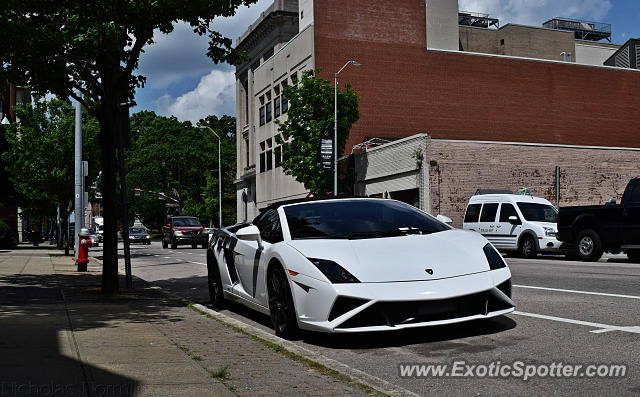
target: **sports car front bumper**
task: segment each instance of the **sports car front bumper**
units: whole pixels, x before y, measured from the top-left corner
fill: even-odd
[[[511,298],[511,275],[508,268],[437,280],[378,283],[330,284],[302,275],[293,276],[293,293],[300,327],[309,330],[340,333],[395,330],[407,328],[442,325],[498,316],[514,311],[515,306]]]

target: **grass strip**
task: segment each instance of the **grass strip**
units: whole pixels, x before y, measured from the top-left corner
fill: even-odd
[[[317,362],[293,352],[278,344],[272,342],[250,333],[241,328],[225,322],[197,308],[191,304],[188,304],[188,308],[200,314],[216,321],[264,345],[273,351],[282,355],[292,360],[300,363],[307,367],[315,370],[324,375],[326,375],[345,383],[353,385],[370,395],[374,395],[382,397],[388,397],[390,396],[377,390],[348,376]]]

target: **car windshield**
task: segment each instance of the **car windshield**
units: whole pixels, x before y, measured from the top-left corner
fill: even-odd
[[[519,202],[517,204],[524,217],[527,221],[532,221],[543,222],[556,223],[558,211],[551,205],[546,204],[528,203]]]
[[[134,234],[145,234],[147,233],[145,228],[134,227],[129,229],[129,233]]]
[[[399,236],[410,234],[427,234],[449,230],[450,228],[429,215],[413,207],[403,203],[390,200],[365,199],[357,200],[321,201],[288,206],[284,210],[292,239],[343,238],[354,239]]]
[[[196,218],[174,218],[173,221],[173,226],[201,226],[201,225],[200,221]]]

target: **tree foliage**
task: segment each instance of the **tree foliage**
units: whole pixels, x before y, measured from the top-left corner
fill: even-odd
[[[167,208],[165,204],[178,201],[183,210],[181,214],[197,216],[204,223],[218,224],[218,150],[217,139],[210,130],[195,127],[189,122],[180,122],[174,117],[167,118],[148,111],[144,111],[132,115],[132,147],[127,150],[127,182],[130,190],[137,189],[144,190],[138,195],[133,195],[131,202],[131,214],[140,218],[144,224],[152,228],[158,229],[163,225],[167,213],[175,214],[178,209],[171,207]],[[223,224],[234,223],[236,206],[233,180],[235,176],[235,118],[228,116],[219,117],[209,116],[199,122],[198,126],[209,126],[221,137],[223,181]],[[171,199],[167,199],[156,193],[162,193]]]
[[[232,47],[232,40],[210,30],[209,25],[215,18],[232,16],[239,5],[249,5],[256,0],[165,0],[161,1],[131,0],[82,2],[73,0],[43,1],[38,0],[6,0],[0,8],[3,44],[0,48],[0,81],[10,81],[18,85],[28,86],[40,94],[51,92],[61,98],[73,97],[81,102],[99,121],[103,172],[101,178],[104,212],[103,277],[102,291],[110,294],[119,290],[117,268],[116,149],[125,145],[128,107],[134,105],[135,89],[144,85],[145,77],[134,73],[138,66],[139,58],[145,47],[153,44],[154,32],[171,33],[177,21],[184,21],[199,35],[208,34],[210,41],[207,55],[215,62],[235,63],[242,57]]]
[[[287,87],[282,91],[290,103],[286,120],[279,123],[279,129],[283,136],[284,140],[277,138],[279,144],[284,144],[282,166],[286,174],[294,177],[315,195],[321,195],[333,191],[333,170],[322,169],[320,162],[320,150],[321,130],[326,129],[333,131],[334,123],[334,88],[328,81],[315,77],[314,72],[310,70],[304,72],[300,81],[294,80],[294,84]],[[343,153],[350,128],[359,118],[357,95],[347,83],[343,91],[338,90],[338,154]]]
[[[55,99],[47,102],[36,101],[32,104],[20,105],[15,108],[15,114],[20,121],[8,126],[5,136],[8,147],[2,158],[6,165],[6,170],[18,196],[17,200],[26,215],[41,219],[50,219],[55,217],[57,204],[61,205],[61,210],[66,214],[67,203],[74,199],[74,134],[75,110],[70,102]],[[83,160],[88,160],[89,168],[86,183],[88,187],[96,178],[100,169],[100,156],[98,142],[98,122],[85,111],[83,113]]]

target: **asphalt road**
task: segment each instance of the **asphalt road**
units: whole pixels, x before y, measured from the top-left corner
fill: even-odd
[[[418,395],[509,395],[524,394],[547,395],[640,395],[640,264],[628,263],[624,256],[609,256],[596,263],[582,263],[547,257],[530,260],[506,258],[512,272],[517,311],[507,316],[448,326],[430,327],[405,331],[351,335],[332,335],[305,333],[296,343]],[[164,249],[155,241],[149,246],[131,246],[133,274],[196,303],[208,304],[205,250],[180,247],[176,250]],[[517,377],[477,376],[483,374],[480,367],[474,376],[460,377],[446,376],[401,377],[400,364],[447,364],[449,370],[456,362],[464,362],[462,373],[469,369],[465,365],[504,367],[519,362],[528,365],[576,364],[585,367],[592,364],[623,364],[627,366],[625,377],[534,377],[527,380]],[[237,305],[232,305],[222,313],[271,332],[269,317]],[[92,248],[92,255],[101,256],[100,248]]]

